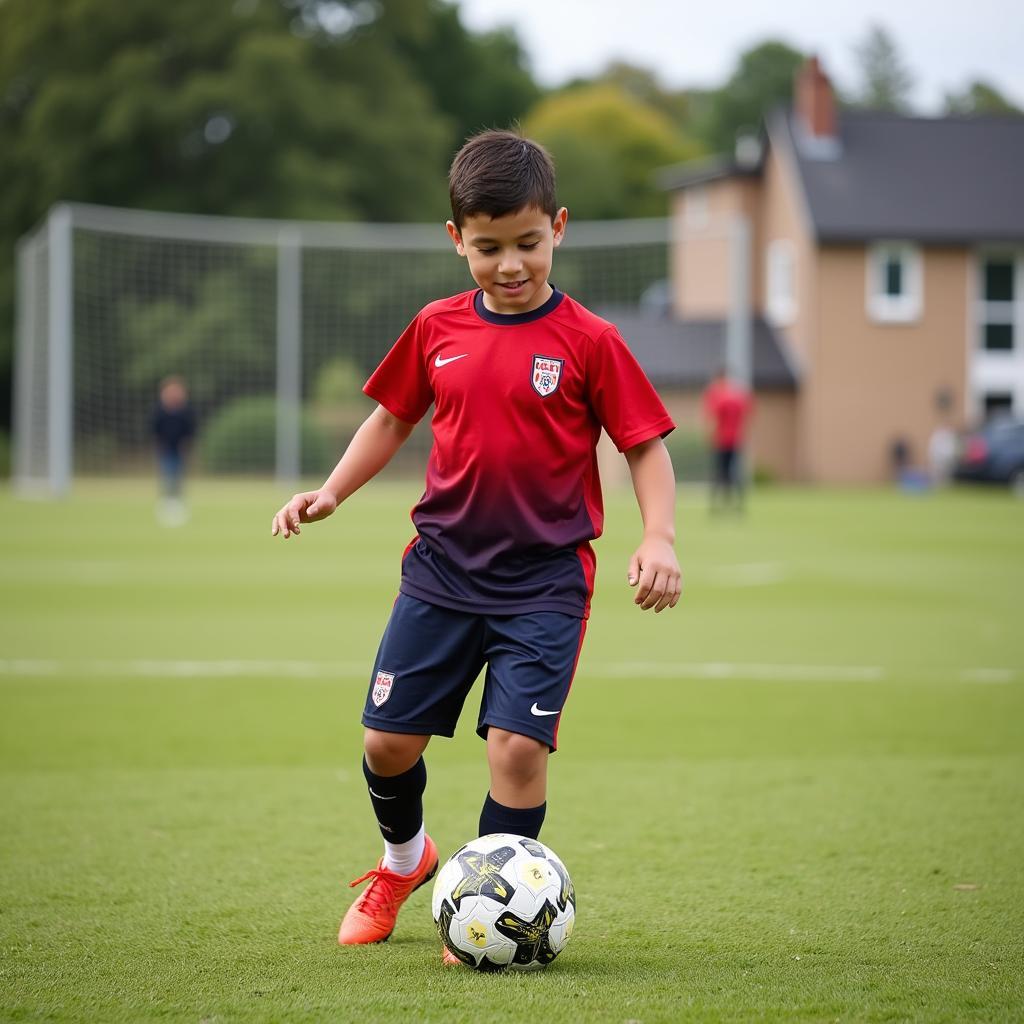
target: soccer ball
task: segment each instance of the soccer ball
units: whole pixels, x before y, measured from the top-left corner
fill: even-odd
[[[535,970],[547,966],[568,943],[575,923],[576,899],[573,884],[562,862],[551,849],[536,840],[512,834],[491,834],[471,841],[454,853],[437,874],[433,890],[432,913],[442,941],[448,950],[463,963],[480,971]]]

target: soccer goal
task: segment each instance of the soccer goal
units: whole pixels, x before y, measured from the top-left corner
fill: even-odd
[[[152,471],[149,423],[160,381],[171,374],[184,377],[199,424],[193,463],[198,472],[212,474],[273,474],[283,479],[326,473],[373,404],[360,393],[362,384],[408,322],[427,301],[473,287],[464,261],[455,256],[442,224],[367,224],[256,220],[167,214],[64,203],[53,209],[44,224],[19,242],[13,437],[14,482],[19,492],[56,495],[67,491],[76,475],[121,475]],[[592,308],[638,304],[661,289],[667,276],[669,225],[665,219],[572,224],[556,259],[553,282]],[[421,463],[430,432],[419,428],[401,456]]]

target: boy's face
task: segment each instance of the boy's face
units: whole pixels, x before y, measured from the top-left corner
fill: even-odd
[[[448,220],[447,228],[459,255],[467,257],[471,275],[483,291],[485,307],[496,313],[528,313],[544,304],[553,292],[547,281],[552,267],[553,249],[559,245],[564,235],[567,213],[563,206],[553,220],[543,211],[533,206],[496,218],[481,214],[467,217],[460,228]]]

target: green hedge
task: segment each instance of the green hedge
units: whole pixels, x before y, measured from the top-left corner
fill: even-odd
[[[216,473],[256,473],[273,472],[275,465],[276,437],[276,404],[273,396],[253,396],[238,399],[224,406],[207,425],[200,424],[198,442],[199,461],[204,469]],[[301,420],[302,473],[326,473],[335,461],[325,436],[305,411]]]
[[[671,456],[677,481],[705,481],[709,479],[710,459],[710,451],[707,437],[703,432],[676,429],[664,440]]]

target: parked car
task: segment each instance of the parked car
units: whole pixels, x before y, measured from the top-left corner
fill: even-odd
[[[1001,419],[988,423],[976,432],[970,433],[964,438],[959,459],[954,471],[955,479],[965,481],[1009,484],[1017,493],[1024,497],[1024,421]]]

